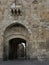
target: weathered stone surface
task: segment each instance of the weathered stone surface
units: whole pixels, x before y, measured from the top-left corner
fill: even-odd
[[[1,50],[2,49],[1,51],[0,49],[0,57],[1,58],[3,58],[2,54],[3,56],[3,49],[4,42],[5,40],[6,42],[8,41],[4,38],[6,37],[4,36],[9,36],[9,38],[7,37],[8,40],[9,39],[15,37],[16,36],[16,32],[21,32],[21,34],[17,35],[17,36],[21,38],[21,37],[27,40],[27,55],[31,57],[29,58],[32,58],[37,57],[38,59],[44,57],[42,58],[47,58],[45,57],[49,58],[49,0],[37,0],[37,2],[35,3],[31,0],[21,0],[23,1],[19,0],[21,1],[18,0],[17,4],[20,5],[18,4],[19,2],[21,6],[22,4],[22,9],[21,10],[23,11],[22,16],[11,16],[11,10],[10,12],[11,6],[12,5],[14,1],[12,0],[0,0],[0,47]],[[21,23],[19,24],[23,25],[21,28],[21,26],[18,28],[14,25],[16,27],[11,27],[11,24],[12,25],[17,23]],[[12,35],[13,34],[14,32],[15,36]],[[11,34],[12,36],[10,37]],[[24,28],[22,27],[24,26]],[[10,30],[10,26],[11,28]]]

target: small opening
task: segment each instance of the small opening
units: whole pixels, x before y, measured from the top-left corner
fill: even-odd
[[[18,10],[19,16],[21,13],[20,9],[19,8]]]
[[[17,16],[17,10],[15,8],[15,13]]]
[[[20,59],[24,58],[25,60],[26,56],[26,41],[24,39],[18,38],[13,38],[15,39],[11,39],[9,42],[9,60]]]
[[[21,10],[19,9],[13,8],[15,9],[11,9],[11,13],[12,15],[21,16],[22,14]]]

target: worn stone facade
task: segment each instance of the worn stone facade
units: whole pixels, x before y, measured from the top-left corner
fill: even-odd
[[[9,47],[8,43],[10,39],[17,38],[21,38],[26,40],[26,51],[27,57],[29,57],[31,59],[36,58],[40,60],[43,59],[48,59],[49,57],[49,0],[16,0],[16,5],[18,9],[20,7],[22,14],[21,12],[21,16],[19,15],[15,15],[11,13],[11,9],[12,5],[14,2],[14,0],[0,0],[0,58],[3,59],[3,55],[4,53],[3,50],[5,45],[6,47],[6,54],[8,57],[8,47]]]

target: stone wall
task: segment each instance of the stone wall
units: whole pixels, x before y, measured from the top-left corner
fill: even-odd
[[[10,9],[11,5],[13,2],[13,0],[0,0],[0,50],[1,54],[0,52],[0,58],[4,58],[2,57],[3,55],[3,41],[4,43],[3,39],[4,35],[4,31],[9,25],[17,22],[22,24],[23,25],[29,30],[30,36],[30,44],[31,42],[30,46],[29,51],[30,49],[29,54],[30,52],[30,58],[37,57],[38,59],[43,58],[49,58],[49,45],[48,47],[49,43],[49,0],[36,0],[38,1],[34,0],[36,1],[32,0],[19,0],[21,1],[18,0],[18,4],[19,2],[22,6],[22,8],[23,12],[22,17],[15,17],[11,16],[11,12]]]

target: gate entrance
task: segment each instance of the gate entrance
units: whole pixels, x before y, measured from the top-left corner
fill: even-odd
[[[19,23],[12,23],[14,24],[10,24],[9,27],[8,25],[4,32],[4,36],[3,47],[3,60],[12,60],[17,59],[26,58],[27,59],[30,55],[29,54],[29,50],[28,52],[29,48],[29,38],[30,40],[29,35],[30,35],[28,29],[29,28],[27,28],[23,25]]]
[[[23,39],[19,38],[16,38],[9,40],[9,60],[20,59],[24,58],[25,60],[26,56],[26,41]]]

